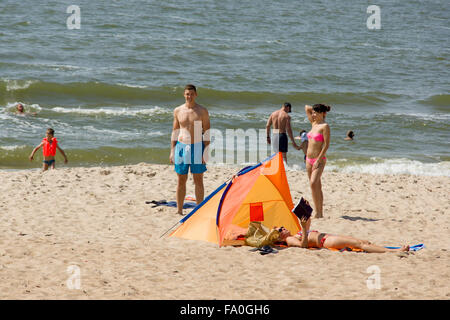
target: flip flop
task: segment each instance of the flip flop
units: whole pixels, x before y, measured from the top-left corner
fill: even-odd
[[[261,255],[265,255],[271,253],[278,253],[278,250],[275,249],[267,245],[259,249]]]

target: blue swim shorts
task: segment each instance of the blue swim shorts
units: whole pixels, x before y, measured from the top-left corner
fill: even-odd
[[[175,171],[179,174],[188,174],[190,168],[191,173],[196,174],[205,172],[207,170],[206,165],[202,163],[203,154],[204,146],[203,142],[199,142],[194,144],[185,144],[178,141],[175,147]]]

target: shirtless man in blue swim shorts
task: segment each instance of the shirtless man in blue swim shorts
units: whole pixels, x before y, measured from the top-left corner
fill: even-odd
[[[175,165],[175,170],[178,177],[178,182],[176,195],[177,201],[177,209],[179,214],[183,214],[183,205],[186,193],[186,185],[189,170],[192,173],[195,187],[195,193],[197,205],[203,201],[204,195],[203,174],[207,169],[204,155],[204,151],[210,142],[209,136],[210,122],[208,110],[195,102],[197,95],[196,87],[189,83],[185,88],[184,93],[185,103],[174,109],[174,116],[171,142],[170,163]]]

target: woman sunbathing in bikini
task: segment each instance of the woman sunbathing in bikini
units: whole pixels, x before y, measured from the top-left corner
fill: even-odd
[[[359,249],[369,253],[399,252],[400,251],[409,251],[409,246],[405,245],[398,249],[390,249],[370,243],[369,241],[355,238],[349,236],[345,236],[319,232],[314,230],[309,231],[309,227],[311,220],[309,219],[303,219],[299,221],[303,230],[295,235],[291,235],[289,230],[288,230],[283,227],[277,229],[280,233],[279,240],[286,243],[289,247],[314,248],[320,248],[343,249],[348,247],[350,248]],[[307,237],[302,236],[307,233]]]

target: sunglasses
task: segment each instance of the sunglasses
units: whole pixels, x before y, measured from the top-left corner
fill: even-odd
[[[281,233],[285,228],[283,226],[279,228],[278,231],[279,232]]]

